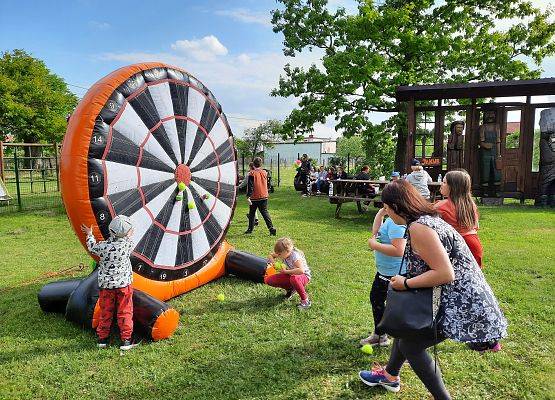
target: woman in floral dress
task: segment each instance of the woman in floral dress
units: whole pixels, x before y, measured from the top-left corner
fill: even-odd
[[[447,338],[466,343],[481,343],[498,340],[506,336],[507,322],[490,287],[487,283],[482,272],[464,240],[457,231],[439,217],[433,206],[429,203],[407,182],[402,180],[387,184],[382,193],[382,201],[388,214],[397,225],[407,224],[407,241],[405,257],[407,264],[407,277],[398,275],[391,278],[391,286],[397,290],[435,287],[440,289],[437,317],[437,339],[402,338],[394,340],[389,360],[385,368],[378,367],[370,371],[361,371],[359,375],[362,381],[369,386],[381,386],[392,392],[400,391],[400,370],[404,362],[408,361],[413,370],[436,400],[451,399],[445,386],[439,370],[426,350]]]

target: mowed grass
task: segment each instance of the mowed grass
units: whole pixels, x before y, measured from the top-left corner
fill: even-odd
[[[291,189],[281,187],[270,199],[270,210],[279,235],[291,236],[305,253],[313,272],[313,281],[308,287],[314,306],[306,312],[298,312],[294,302],[282,302],[280,290],[230,277],[220,279],[168,302],[181,313],[180,326],[171,339],[144,345],[123,355],[114,347],[98,351],[93,331],[81,329],[65,321],[62,315],[43,314],[37,303],[37,294],[44,283],[61,278],[47,278],[45,274],[90,261],[71,229],[63,211],[58,209],[37,213],[0,215],[0,399],[124,399],[428,399],[428,393],[407,364],[402,371],[402,391],[396,395],[386,393],[383,389],[366,387],[357,379],[358,370],[370,367],[374,360],[386,364],[389,349],[380,349],[373,355],[365,355],[358,349],[358,341],[373,327],[368,296],[375,269],[373,257],[366,244],[374,212],[358,215],[354,203],[344,205],[340,221],[333,218],[334,208],[325,198],[302,198]],[[440,364],[447,385],[454,399],[554,399],[554,344],[555,212],[526,206],[481,208],[481,237],[485,250],[485,273],[510,322],[509,334],[500,353],[480,355],[455,342],[447,341],[438,346]],[[242,195],[226,239],[238,249],[265,256],[272,249],[274,239],[261,224],[252,236],[245,236],[247,206]],[[225,302],[215,300],[218,293],[225,293]],[[76,275],[86,275],[89,267]]]

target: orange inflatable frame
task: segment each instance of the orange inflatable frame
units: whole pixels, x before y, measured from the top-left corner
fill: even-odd
[[[88,195],[89,191],[87,158],[88,150],[96,118],[112,93],[131,76],[144,70],[155,68],[171,68],[187,73],[181,69],[161,63],[140,63],[121,68],[106,76],[90,88],[70,118],[66,134],[62,145],[60,168],[61,192],[66,211],[74,231],[85,248],[85,239],[80,229],[81,224],[92,226],[97,239],[101,239],[100,234]],[[185,278],[166,282],[149,280],[135,273],[133,286],[162,301],[168,300],[224,275],[225,271],[225,257],[231,246],[223,240],[214,257],[202,268],[197,272]],[[162,322],[157,328],[159,332],[169,331]],[[176,324],[175,317],[165,317],[161,321],[172,321]]]

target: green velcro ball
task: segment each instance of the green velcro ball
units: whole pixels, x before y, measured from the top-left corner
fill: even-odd
[[[177,202],[178,201],[182,201],[183,200],[183,196],[180,194],[179,193],[176,197]]]
[[[277,272],[281,271],[285,269],[285,264],[283,262],[279,261],[275,261],[274,266],[274,267],[276,271]]]
[[[373,354],[373,348],[370,344],[366,344],[361,347],[361,351],[366,354]]]
[[[186,187],[185,183],[183,182],[179,182],[178,187],[179,191],[184,191]]]
[[[188,202],[188,208],[190,209],[194,209],[195,207],[195,203],[191,201],[192,202]]]
[[[225,299],[225,295],[222,293],[221,293],[217,295],[217,300],[220,301],[224,301]]]

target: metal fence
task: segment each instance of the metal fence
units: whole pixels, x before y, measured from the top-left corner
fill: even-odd
[[[5,143],[0,142],[0,174],[3,184],[0,188],[0,213],[16,211],[20,211],[58,207],[62,205],[60,192],[59,171],[59,159],[60,145],[55,144]]]
[[[0,177],[4,185],[0,184],[0,213],[52,208],[62,206],[60,191],[59,168],[60,144],[4,143],[0,142]],[[297,167],[295,163],[299,158],[283,158],[278,152],[277,156],[264,158],[264,167],[271,172],[272,182],[275,187],[293,187]],[[248,171],[250,158],[240,155],[238,161],[239,174],[244,176]],[[354,171],[355,163],[348,156],[345,163],[348,171]],[[320,164],[327,167],[330,160],[326,159]]]

